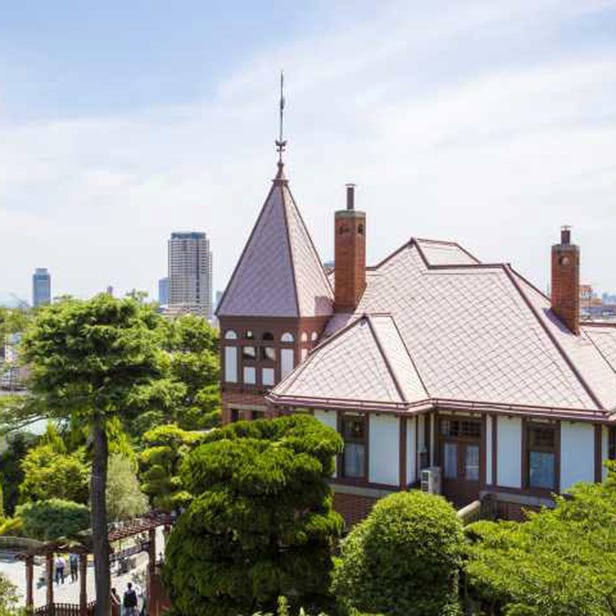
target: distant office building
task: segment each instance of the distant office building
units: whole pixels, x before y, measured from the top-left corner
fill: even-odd
[[[169,277],[165,277],[158,280],[158,303],[161,305],[168,305],[169,301]]]
[[[34,307],[51,302],[51,278],[47,268],[36,268],[32,279],[33,289],[32,302]]]
[[[173,232],[168,243],[168,300],[167,305],[174,310],[200,315],[209,320],[212,316],[212,255],[206,234],[201,232]]]

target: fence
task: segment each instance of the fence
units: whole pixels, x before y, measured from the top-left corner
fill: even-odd
[[[55,603],[50,606],[42,606],[35,609],[32,616],[82,616],[79,605],[63,603]],[[96,602],[91,602],[87,604],[86,612],[86,616],[94,616]]]

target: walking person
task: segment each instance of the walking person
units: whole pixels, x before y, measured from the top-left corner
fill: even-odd
[[[136,591],[133,588],[130,582],[127,585],[127,589],[124,593],[123,600],[124,616],[138,616],[137,613],[138,599]]]
[[[79,556],[75,553],[71,553],[69,556],[69,566],[70,572],[71,582],[74,582],[78,580],[79,572]]]
[[[56,571],[55,572],[55,581],[57,586],[60,582],[64,584],[65,577],[64,576],[65,566],[65,562],[64,558],[59,554],[55,562]]]

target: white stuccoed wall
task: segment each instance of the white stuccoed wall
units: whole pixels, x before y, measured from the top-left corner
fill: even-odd
[[[578,481],[594,482],[594,425],[585,423],[562,421],[560,425],[560,490],[564,491]]]
[[[417,417],[412,417],[407,419],[406,450],[406,479],[408,484],[413,483],[417,478],[416,472],[417,464],[416,439],[417,421]]]
[[[332,428],[336,431],[338,431],[337,422],[337,411],[318,410],[314,410],[314,417],[324,424]],[[337,469],[334,473],[335,478],[337,474]],[[337,467],[337,460],[336,465]]]
[[[503,487],[521,488],[522,444],[522,422],[520,418],[511,418],[500,416],[494,419],[497,421],[497,471],[496,484]]]
[[[399,486],[399,446],[400,442],[399,425],[399,420],[396,416],[369,414],[369,482]]]
[[[486,437],[485,441],[486,451],[486,485],[492,485],[493,481],[492,472],[493,468],[492,443],[492,437],[493,431],[492,418],[489,414],[486,418]]]

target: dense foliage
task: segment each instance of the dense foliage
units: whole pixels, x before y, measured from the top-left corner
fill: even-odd
[[[607,481],[603,484],[580,484],[570,490],[570,496],[557,498],[555,509],[530,514],[527,522],[479,522],[469,527],[468,533],[473,540],[466,570],[469,582],[481,603],[494,614],[552,616],[599,616],[616,615],[616,467],[613,462]]]
[[[137,412],[136,421],[130,426],[134,435],[141,434],[158,425],[173,423],[186,430],[206,429],[218,425],[220,416],[218,333],[204,319],[191,315],[185,315],[169,321],[161,320],[159,327],[162,373],[161,378],[133,390],[130,400],[131,407]]]
[[[0,472],[4,502],[4,513],[9,516],[13,515],[16,506],[19,500],[19,489],[24,477],[24,473],[22,467],[22,461],[26,456],[31,446],[37,441],[37,437],[27,433],[21,432],[17,432],[7,437],[7,447],[0,455]]]
[[[90,513],[87,506],[72,502],[59,499],[51,499],[46,501],[30,502],[17,507],[16,513],[23,525],[23,534],[28,537],[42,541],[64,539],[62,538],[74,539],[78,537],[80,532],[87,530],[90,525]]]
[[[88,487],[89,467],[84,458],[84,450],[71,454],[59,451],[51,444],[43,443],[30,449],[22,462],[23,478],[20,488],[20,502],[54,499],[63,499],[85,504],[88,500]]]
[[[107,511],[109,519],[115,521],[129,519],[145,513],[148,509],[147,497],[142,493],[134,466],[129,458],[120,454],[113,454],[109,459],[106,495]]]
[[[186,489],[180,474],[180,465],[185,456],[203,439],[202,434],[184,430],[172,424],[159,426],[145,433],[142,438],[145,448],[139,458],[142,481],[142,489],[150,498],[154,507],[167,511],[171,511],[188,506],[192,498],[190,494]]]
[[[334,577],[334,591],[345,605],[370,613],[382,613],[393,616],[440,616],[457,613],[457,574],[462,561],[463,545],[462,527],[452,506],[440,497],[417,491],[394,494],[377,502],[370,515],[353,529],[342,545],[342,555]]]
[[[175,613],[184,616],[234,616],[275,609],[278,595],[289,596],[295,603],[309,606],[327,604],[332,565],[331,549],[342,528],[342,519],[331,508],[331,492],[327,480],[334,470],[333,457],[342,450],[342,442],[337,433],[309,416],[291,416],[277,419],[242,422],[211,432],[204,436],[204,442],[188,456],[183,466],[183,480],[195,499],[173,529],[167,545],[164,576],[172,597]]]

